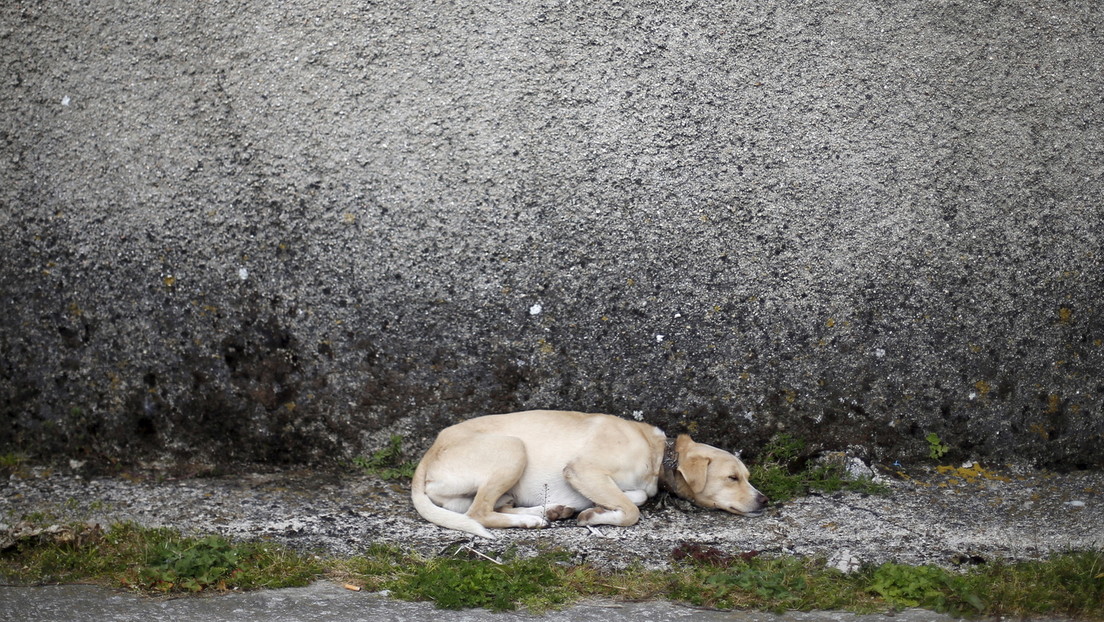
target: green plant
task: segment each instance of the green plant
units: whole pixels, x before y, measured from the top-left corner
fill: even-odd
[[[431,561],[415,569],[407,576],[393,584],[392,591],[397,597],[430,600],[442,609],[459,609],[480,607],[497,611],[514,610],[519,602],[543,593],[554,593],[563,583],[562,575],[555,570],[548,559],[534,558],[503,564],[485,560],[441,559]]]
[[[387,446],[375,452],[369,457],[358,456],[352,460],[354,464],[369,474],[374,475],[386,480],[403,479],[411,479],[417,464],[410,461],[404,461],[402,447],[402,437],[398,435],[392,435]]]
[[[828,493],[845,490],[870,494],[885,494],[889,489],[867,478],[849,478],[842,465],[826,463],[820,464],[809,464],[803,460],[806,445],[804,441],[782,432],[773,437],[750,468],[751,482],[772,501],[786,501],[813,491]]]
[[[920,607],[942,612],[965,613],[969,612],[965,605],[972,607],[975,613],[984,611],[985,606],[978,595],[972,591],[970,582],[960,575],[955,575],[941,568],[933,566],[911,566],[888,563],[877,568],[873,573],[869,589],[883,597],[887,602],[900,607]]]
[[[322,573],[321,563],[280,546],[262,542],[231,543],[221,537],[187,538],[170,529],[141,527],[131,523],[117,523],[105,531],[97,525],[78,524],[56,525],[19,539],[0,552],[0,574],[14,580],[37,582],[66,582],[90,580],[131,587],[146,591],[193,591],[236,588],[245,589],[287,587],[306,584]]]
[[[237,569],[242,552],[221,537],[210,536],[196,541],[162,543],[153,550],[151,565],[138,571],[138,580],[144,588],[165,591],[180,589],[198,591],[217,585]]]
[[[18,453],[9,453],[5,454],[0,454],[0,475],[5,476],[14,475],[24,475],[24,464],[26,461],[26,456]]]
[[[971,577],[976,591],[986,594],[986,615],[996,617],[1022,617],[1032,614],[1059,615],[1074,619],[1104,620],[1104,550],[1065,553],[1045,560],[1014,563],[997,562]]]
[[[747,568],[741,571],[733,572],[716,573],[706,578],[705,584],[720,588],[719,596],[723,597],[728,588],[738,588],[766,601],[775,601],[778,608],[786,608],[805,589],[806,585],[803,577],[799,575],[789,576],[784,573],[761,569]]]
[[[787,610],[838,609],[866,612],[878,609],[876,599],[864,593],[857,574],[848,575],[826,566],[822,560],[791,557],[766,557],[751,553],[721,559],[723,570],[717,568],[710,556],[686,558],[694,561],[679,569],[668,596],[699,606],[715,608],[750,608],[777,611]]]
[[[219,536],[208,536],[201,538],[170,538],[151,547],[145,566],[138,570],[133,580],[126,582],[146,590],[163,591],[200,591],[213,588],[223,590],[233,587],[245,589],[286,587],[304,585],[321,572],[321,567],[318,563],[278,546],[257,542],[233,543]]]
[[[940,460],[950,449],[950,447],[943,443],[940,438],[936,433],[932,432],[925,437],[929,447],[929,457],[933,460]]]

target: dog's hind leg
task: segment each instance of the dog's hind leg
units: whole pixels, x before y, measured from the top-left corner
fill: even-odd
[[[470,448],[475,451],[470,455],[480,456],[480,462],[468,467],[480,474],[481,483],[466,514],[486,527],[497,528],[536,528],[545,527],[549,524],[543,512],[535,513],[526,508],[515,508],[503,507],[511,502],[511,497],[506,494],[519,481],[527,466],[527,457],[524,445],[518,438],[504,436],[485,436],[471,439]]]
[[[564,470],[564,475],[569,484],[578,492],[595,503],[595,507],[580,512],[577,523],[584,526],[605,524],[619,526],[631,526],[639,520],[640,513],[636,503],[642,491],[633,491],[632,497],[621,490],[609,475],[601,469],[588,465],[582,461],[577,461],[568,465]]]

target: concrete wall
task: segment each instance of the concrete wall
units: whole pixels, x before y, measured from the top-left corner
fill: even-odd
[[[5,2],[0,7],[0,311],[0,450],[96,462],[312,461],[351,456],[376,448],[397,431],[419,448],[439,426],[476,414],[535,407],[595,410],[639,417],[726,447],[753,448],[778,431],[890,461],[924,458],[930,431],[955,449],[947,458],[1026,459],[1057,466],[1099,466],[1104,460],[1104,257],[1104,5],[1096,2],[565,2],[163,1]]]

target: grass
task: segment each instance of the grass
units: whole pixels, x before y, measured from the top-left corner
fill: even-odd
[[[20,583],[92,582],[149,593],[217,592],[305,585],[322,577],[379,591],[385,590],[398,599],[433,601],[439,608],[458,609],[481,607],[497,611],[522,608],[537,612],[557,608],[590,596],[633,600],[664,599],[720,609],[888,611],[913,606],[962,616],[1068,616],[1075,619],[1104,620],[1104,552],[1069,552],[1043,561],[983,564],[960,572],[933,566],[879,565],[846,574],[827,566],[822,560],[726,551],[685,543],[673,551],[669,570],[626,569],[613,571],[570,562],[570,555],[555,551],[524,559],[507,552],[489,553],[461,545],[441,557],[425,558],[393,545],[374,544],[356,557],[324,559],[265,542],[233,542],[217,536],[187,537],[168,529],[152,529],[121,522],[107,529],[81,524],[32,530],[0,550],[0,575]]]
[[[140,527],[132,523],[117,523],[105,531],[99,525],[76,524],[31,531],[0,551],[0,575],[21,583],[66,583],[90,581],[148,592],[194,592],[216,590],[275,588],[305,585],[321,574],[323,567],[313,558],[301,556],[281,546],[260,542],[233,543],[218,536],[186,537],[171,529]]]

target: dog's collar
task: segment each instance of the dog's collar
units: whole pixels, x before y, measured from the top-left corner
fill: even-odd
[[[665,472],[672,472],[677,471],[679,464],[679,457],[676,448],[676,438],[667,438],[665,444],[665,448],[663,456],[662,467]]]
[[[693,494],[687,485],[683,476],[679,471],[679,455],[676,449],[677,439],[667,438],[663,455],[660,477],[660,487],[677,496],[693,500]]]

